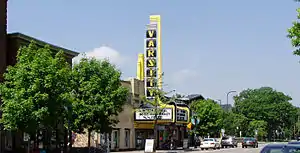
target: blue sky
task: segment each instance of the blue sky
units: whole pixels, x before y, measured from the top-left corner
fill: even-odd
[[[87,1],[55,0],[48,1],[32,0],[28,1],[9,1],[8,12],[8,32],[20,32],[57,45],[80,52],[86,52],[99,57],[109,56],[114,63],[124,72],[124,78],[136,76],[136,68],[137,54],[144,51],[145,26],[149,21],[149,14],[160,14],[162,18],[162,40],[164,81],[167,89],[175,89],[180,93],[199,93],[206,97],[214,99],[221,99],[224,104],[226,100],[226,92],[232,90],[241,91],[247,88],[257,88],[263,86],[270,86],[291,96],[295,105],[299,106],[300,102],[300,70],[299,57],[292,56],[292,48],[290,44],[290,40],[286,38],[288,28],[296,17],[296,9],[299,5],[292,0],[276,1],[272,0],[233,1],[191,0],[187,1],[179,0],[154,0],[150,1],[132,0],[123,1],[119,0],[91,0]],[[233,103],[231,97],[229,102]]]

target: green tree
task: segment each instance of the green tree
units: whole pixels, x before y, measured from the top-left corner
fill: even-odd
[[[208,99],[206,100],[194,101],[191,106],[192,111],[195,113],[196,118],[198,118],[200,119],[200,123],[196,125],[196,129],[201,136],[205,136],[208,134],[217,136],[219,133],[221,129],[222,125],[222,117],[223,111],[221,107],[214,101],[210,99]]]
[[[17,131],[18,130],[30,134],[33,141],[37,130],[46,130],[47,132],[44,142],[45,145],[49,144],[50,138],[51,130],[56,128],[57,124],[62,121],[65,112],[63,108],[69,102],[67,96],[70,89],[69,81],[71,68],[69,64],[65,60],[62,50],[53,56],[53,52],[47,46],[43,48],[38,48],[33,42],[27,47],[23,47],[19,49],[15,66],[9,66],[4,76],[5,81],[0,84],[0,92],[3,103],[1,106],[2,116],[1,122],[7,130]]]
[[[296,108],[297,112],[297,116],[296,114],[295,118],[294,133],[294,137],[296,137],[300,135],[300,108]]]
[[[246,132],[247,132],[248,126],[248,120],[245,116],[241,114],[237,114],[231,111],[227,112],[224,112],[223,121],[223,129],[225,129],[225,133],[228,135],[234,135],[238,136],[239,135],[239,131]]]
[[[254,121],[250,121],[248,128],[247,136],[255,136],[255,132],[257,129],[257,137],[261,140],[265,137],[267,136],[267,124],[269,124],[265,121],[261,120],[252,120]]]
[[[295,11],[297,11],[297,20],[293,21],[292,25],[293,26],[286,31],[288,31],[288,35],[286,36],[291,39],[291,43],[294,48],[295,46],[295,51],[294,49],[293,54],[299,56],[300,54],[300,26],[299,20],[300,18],[300,8],[299,8]],[[297,2],[299,2],[299,0],[294,0]]]
[[[73,129],[79,133],[83,133],[86,128],[88,131],[89,138],[92,131],[104,133],[108,133],[111,132],[113,126],[118,122],[117,115],[123,110],[123,106],[127,100],[129,90],[121,85],[121,72],[113,65],[109,61],[105,60],[97,60],[94,58],[90,59],[86,58],[82,58],[78,64],[74,64],[73,71],[73,76],[72,81],[73,87],[72,96],[74,97],[74,101],[72,105],[73,122]],[[88,141],[89,147],[90,145],[90,141]]]
[[[290,103],[291,97],[275,90],[269,87],[262,87],[258,89],[249,89],[242,91],[239,95],[234,97],[235,101],[235,106],[234,111],[239,114],[242,114],[250,120],[257,120],[264,121],[268,123],[268,138],[271,139],[273,131],[280,129],[284,129],[284,128],[292,126],[294,119],[293,119],[297,112],[296,108]]]

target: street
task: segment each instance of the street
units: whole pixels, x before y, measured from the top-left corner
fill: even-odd
[[[259,153],[259,152],[264,145],[260,145],[259,148],[240,148],[242,147],[234,148],[226,148],[218,150],[207,150],[201,151],[203,150],[195,151],[190,151],[193,152],[197,153],[204,152],[202,153],[211,152],[226,153]]]
[[[258,152],[262,149],[265,144],[260,144],[258,148],[240,148],[242,147],[234,148],[226,148],[218,150],[203,150],[203,151],[198,148],[197,150],[188,151],[180,150],[168,151],[164,150],[159,150],[156,152],[161,153],[185,153],[183,152],[190,153],[207,153],[211,152],[218,153],[260,153]],[[144,153],[144,151],[129,151],[127,152],[114,152],[117,153]]]

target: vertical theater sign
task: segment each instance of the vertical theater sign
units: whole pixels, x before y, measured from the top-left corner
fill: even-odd
[[[148,25],[147,26],[146,34],[145,47],[145,67],[146,65],[145,72],[145,94],[148,100],[149,99],[153,99],[154,97],[153,89],[158,87],[157,84],[158,80],[157,69],[157,25],[156,23],[152,23]]]

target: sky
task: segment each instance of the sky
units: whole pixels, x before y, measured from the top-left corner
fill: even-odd
[[[292,26],[292,21],[296,19],[296,8],[300,6],[292,0],[259,0],[243,1],[233,0],[229,1],[195,0],[184,1],[180,0],[154,0],[150,1],[132,0],[123,1],[119,0],[91,0],[87,1],[71,0],[51,0],[46,1],[36,0],[28,1],[8,1],[8,32],[20,32],[59,46],[99,58],[109,58],[123,73],[123,78],[135,77],[138,53],[144,53],[145,26],[149,23],[149,15],[157,14],[161,15],[162,23],[162,46],[164,81],[165,90],[174,90],[181,94],[202,94],[205,98],[220,99],[226,104],[226,92],[233,90],[238,92],[229,95],[229,104],[233,103],[232,96],[248,88],[258,88],[264,86],[269,86],[292,97],[292,104],[300,106],[300,67],[299,58],[293,55],[290,40],[286,37],[288,28]]]

